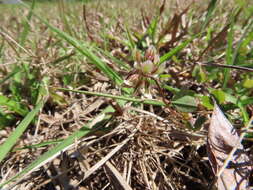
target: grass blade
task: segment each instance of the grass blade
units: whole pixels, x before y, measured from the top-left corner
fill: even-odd
[[[72,31],[67,18],[66,16],[68,15],[67,12],[65,4],[65,1],[63,0],[59,0],[58,3],[59,12],[60,16],[61,19],[63,24],[64,24],[64,28],[65,28],[68,34],[72,35]]]
[[[61,151],[64,151],[64,149],[75,142],[75,140],[80,138],[90,132],[90,129],[86,127],[82,127],[79,131],[76,132],[65,140],[47,152],[45,153],[36,160],[29,165],[23,170],[13,177],[7,181],[1,184],[0,183],[0,187],[2,187],[7,184],[23,176],[28,173],[33,171],[34,169],[39,167],[50,160],[57,156]]]
[[[71,52],[71,53],[58,58],[51,62],[51,64],[56,65],[64,61],[69,59],[70,58],[74,55],[75,55],[75,52]]]
[[[10,111],[12,111],[22,116],[25,116],[28,112],[29,111],[26,106],[25,106],[19,102],[18,102],[3,95],[0,95],[0,106],[5,106]]]
[[[4,39],[2,39],[0,46],[0,58],[4,57],[3,56],[4,44]]]
[[[75,39],[70,36],[66,33],[51,25],[45,20],[41,18],[39,19],[45,24],[54,32],[58,34],[61,38],[65,40],[77,49],[80,53],[84,55],[94,64],[103,72],[113,81],[118,85],[121,85],[123,81],[120,76],[107,65],[98,57],[94,54],[86,47]]]
[[[0,86],[2,84],[11,78],[16,74],[20,72],[22,72],[22,70],[19,70],[17,69],[13,71],[4,78],[1,80],[0,81]]]
[[[246,42],[244,43],[248,43],[247,40],[248,42],[247,34],[250,33],[249,35],[251,35],[253,23],[253,19],[251,19],[249,23],[246,27],[234,51],[233,54],[231,62],[230,66],[231,65],[235,65],[236,59],[238,55],[238,53],[244,42],[245,40]],[[230,70],[232,69],[228,69],[227,72],[226,76],[224,76],[225,78],[223,85],[223,87],[224,89],[227,85],[228,80],[229,82],[230,76]]]
[[[138,99],[130,97],[120,96],[113,95],[104,93],[92,92],[88,91],[74,90],[63,88],[58,88],[58,90],[67,91],[69,91],[83,94],[90,95],[105,97],[114,99],[133,102],[138,103],[148,104],[153,105],[161,106],[165,106],[165,103],[157,100],[149,99]]]
[[[98,68],[104,73],[113,81],[118,85],[121,85],[123,82],[119,74],[118,74],[105,63],[88,48],[89,46],[89,44],[80,43],[79,41],[68,34],[55,27],[49,23],[49,22],[38,15],[33,11],[33,15],[35,16],[43,23],[53,32],[57,34],[60,38],[66,41],[74,47],[75,47],[76,50],[85,56]],[[27,4],[26,4],[22,2],[22,6],[23,5],[28,8]]]
[[[202,26],[201,31],[203,31],[205,29],[212,17],[216,6],[217,4],[217,0],[211,0],[208,6],[207,13],[205,20]]]
[[[160,59],[159,65],[160,65],[166,61],[179,52],[183,49],[195,39],[197,35],[196,35],[191,38],[186,40],[181,44],[171,50],[167,53],[163,55]]]
[[[152,21],[147,30],[147,32],[151,38],[152,39],[152,43],[155,44],[155,38],[157,27],[159,20],[160,16],[156,16]]]
[[[94,47],[95,49],[96,50],[103,54],[105,56],[109,58],[116,63],[121,67],[122,67],[128,71],[131,69],[129,65],[126,63],[120,60],[112,55],[111,54],[109,51],[96,47]]]
[[[250,44],[253,40],[253,29],[252,29],[249,35],[246,37],[241,46],[242,48],[246,48],[246,46]]]
[[[10,179],[0,184],[0,188],[9,183],[22,177],[31,172],[35,169],[39,167],[48,162],[54,158],[60,153],[65,150],[70,146],[76,142],[76,140],[77,140],[86,135],[93,130],[88,127],[89,125],[88,123],[88,126],[85,126],[80,129],[63,141],[50,150],[46,152],[36,160],[34,161],[23,170],[14,176]],[[102,112],[105,113],[113,112],[115,110],[110,106],[109,106]],[[111,117],[109,114],[108,116],[103,118],[103,120],[109,119]],[[97,116],[100,117],[101,117],[101,115]]]
[[[232,19],[232,21],[230,25],[230,31],[229,31],[227,39],[228,43],[226,51],[226,64],[229,65],[233,65],[233,45],[234,29],[234,19]],[[226,88],[229,77],[229,69],[224,69],[224,76],[223,89]]]
[[[36,115],[40,110],[43,106],[44,105],[43,101],[40,101],[32,111],[28,113],[24,119],[21,122],[15,130],[11,135],[12,136],[9,136],[5,142],[5,143],[0,146],[0,162],[3,160],[8,153],[18,140],[20,137],[24,132],[28,126],[32,121]]]
[[[126,28],[126,31],[130,46],[131,50],[133,51],[133,50],[136,46],[136,45],[132,37],[132,35],[129,30],[127,26]]]
[[[24,20],[23,25],[24,29],[21,34],[20,37],[20,45],[23,46],[28,35],[30,28],[29,21],[31,20],[34,8],[35,8],[36,0],[33,0],[28,14],[26,20]]]
[[[58,144],[64,140],[60,139],[59,140],[55,140],[43,142],[35,144],[30,145],[26,145],[22,147],[13,149],[12,153],[13,152],[15,152],[20,150],[27,149],[38,148],[43,147],[54,144]]]

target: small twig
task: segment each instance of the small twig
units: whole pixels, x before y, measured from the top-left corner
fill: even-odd
[[[136,129],[123,141],[111,151],[96,164],[89,169],[85,174],[82,180],[80,180],[78,184],[77,183],[76,187],[85,180],[89,177],[97,170],[109,160],[110,160],[111,157],[118,152],[121,148],[126,145],[136,133],[139,129],[138,128],[134,128]],[[141,123],[140,121],[138,125]]]
[[[244,67],[240,66],[231,65],[227,65],[216,63],[214,62],[216,61],[211,61],[203,63],[200,62],[196,63],[204,66],[213,66],[227,68],[240,70],[248,72],[253,72],[253,68]]]
[[[7,41],[7,42],[11,42],[21,49],[28,55],[32,57],[36,57],[33,53],[27,50],[15,40],[8,34],[7,34],[3,28],[1,27],[2,32],[1,30],[0,33]],[[12,49],[16,52],[19,57],[20,57],[19,54],[15,48]]]
[[[127,109],[142,113],[146,114],[157,119],[158,120],[163,122],[167,124],[171,122],[170,121],[163,118],[153,113],[149,112],[145,110],[140,109],[133,107],[127,107]]]
[[[94,41],[94,40],[91,34],[91,29],[90,31],[89,25],[87,19],[87,15],[86,17],[87,13],[85,4],[83,4],[83,20],[85,23],[86,31],[87,29],[87,34],[90,39],[90,40]]]
[[[165,98],[165,96],[164,92],[159,83],[160,82],[156,81],[158,80],[153,77],[149,77],[154,80],[158,88],[159,93],[161,93],[162,99],[165,104],[165,105],[169,105],[170,102],[166,100],[168,99]]]
[[[37,186],[32,190],[37,190],[53,181],[54,180],[55,180],[61,177],[69,172],[78,166],[79,165],[75,165],[58,174],[55,176],[49,178],[51,179],[48,179],[40,184],[37,185],[39,186]]]

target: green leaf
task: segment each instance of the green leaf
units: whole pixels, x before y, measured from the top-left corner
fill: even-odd
[[[8,153],[18,140],[20,137],[24,132],[29,125],[40,110],[43,106],[44,105],[43,101],[40,101],[33,110],[26,115],[26,116],[17,127],[14,131],[0,147],[0,163],[5,158]]]
[[[208,109],[211,110],[214,108],[214,105],[213,105],[210,97],[208,96],[202,96],[201,99],[201,104]]]
[[[208,78],[206,74],[203,70],[203,69],[200,65],[196,65],[193,70],[192,72],[192,76],[196,78],[198,82],[202,83],[207,81]]]
[[[212,90],[211,93],[211,95],[212,93],[217,100],[218,100],[219,104],[221,104],[225,102],[226,100],[226,96],[225,92],[219,89],[214,89],[216,90]]]
[[[64,96],[58,94],[52,89],[50,89],[49,94],[52,99],[52,101],[58,104],[59,105],[67,105],[68,103],[65,98]]]
[[[169,91],[173,93],[174,94],[176,94],[180,92],[180,89],[170,86],[167,85],[163,85],[163,89],[164,88]]]
[[[239,50],[241,54],[246,54],[247,52],[247,47],[253,40],[253,28],[247,37],[246,37],[242,43],[242,44]]]
[[[199,130],[203,125],[206,121],[208,119],[204,116],[199,116],[201,117],[198,117],[193,126],[194,126],[194,130]]]
[[[160,16],[156,16],[151,22],[148,28],[147,32],[151,38],[153,43],[154,45],[155,43],[155,38],[157,27],[157,26]]]
[[[246,98],[242,100],[241,99],[241,104],[244,105],[248,105],[253,104],[253,97],[249,97],[247,98]]]
[[[202,29],[200,30],[204,30],[208,24],[212,17],[216,6],[217,4],[217,0],[211,0],[208,6],[207,11],[206,17],[204,23],[203,22]]]
[[[246,45],[247,44],[249,43],[248,40],[252,39],[251,38],[251,35],[253,23],[253,19],[251,19],[246,26],[241,37],[239,41],[234,49],[233,53],[232,60],[229,61],[231,61],[231,65],[235,65],[235,64],[237,60],[240,48],[244,45],[244,41]],[[224,79],[223,88],[225,88],[230,78],[230,69],[226,69],[227,71],[225,73],[224,77],[225,77]],[[247,37],[248,33],[250,33],[249,35],[249,39]],[[236,12],[240,11],[240,9],[237,9]],[[235,14],[236,16],[236,13]]]
[[[24,71],[20,69],[19,70],[17,69],[13,69],[15,70],[10,73],[5,77],[1,80],[0,79],[0,84],[2,84],[14,76],[18,73]]]
[[[198,35],[195,35],[189,39],[186,40],[182,43],[171,50],[163,55],[164,56],[160,57],[160,60],[159,65],[160,65],[171,58],[173,56],[178,53],[182,50],[194,40]]]
[[[242,101],[239,101],[238,104],[237,104],[241,111],[243,118],[243,120],[245,124],[248,123],[249,119],[249,115],[247,111],[245,106],[240,102]]]
[[[208,43],[209,43],[212,38],[213,29],[214,28],[210,27],[207,29],[206,40]]]
[[[127,26],[126,28],[127,36],[128,38],[131,50],[133,51],[136,46],[131,34]]]
[[[192,112],[196,111],[197,107],[197,102],[194,96],[194,92],[188,91],[186,91],[182,90],[173,97],[172,104],[173,105],[180,111],[185,112]]]
[[[229,93],[225,93],[225,101],[233,103],[233,104],[237,104],[238,100],[239,99]]]
[[[253,88],[253,79],[251,79],[247,78],[243,83],[243,87],[246,88]]]
[[[18,114],[22,116],[25,116],[27,114],[28,110],[29,109],[20,103],[5,96],[1,95],[0,96],[0,106],[6,106],[9,111],[13,111]]]
[[[10,82],[9,89],[10,90],[13,97],[16,101],[21,101],[22,99],[22,93],[23,85],[22,87],[23,81],[23,73],[24,69],[22,67],[16,66],[15,65],[14,71],[11,73],[9,77],[13,78],[12,79]]]
[[[194,124],[191,124],[188,120],[187,123],[186,123],[188,127],[189,125],[189,128],[195,131],[199,130],[203,125],[206,121],[208,119],[204,116],[199,116],[201,117],[198,117]]]
[[[172,78],[173,77],[169,74],[159,74],[159,77],[162,81],[168,79]]]
[[[13,115],[4,113],[0,108],[0,130],[7,126],[11,125],[15,120],[15,117]]]
[[[65,86],[66,86],[70,85],[72,81],[73,81],[75,76],[72,74],[65,74],[62,78],[62,80]]]
[[[234,30],[234,15],[232,15],[232,19],[230,25],[230,31],[229,31],[227,39],[228,43],[226,50],[226,64],[229,65],[233,65],[233,46]],[[229,80],[230,76],[230,69],[224,69],[224,74],[223,89],[226,88],[228,80]]]

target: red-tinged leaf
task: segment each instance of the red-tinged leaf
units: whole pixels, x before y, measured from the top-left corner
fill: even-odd
[[[225,44],[227,42],[223,39],[226,39],[227,34],[230,27],[230,24],[228,24],[223,27],[223,28],[215,37],[211,39],[207,47],[201,52],[199,57],[198,59],[199,61],[206,52],[210,52],[212,49],[216,49],[221,46]],[[240,8],[234,17],[236,23],[236,21],[241,12],[241,10]]]
[[[165,7],[165,4],[166,0],[163,0],[163,2],[159,10],[159,15],[161,16],[164,11]]]
[[[179,14],[175,13],[171,20],[170,19],[162,30],[159,36],[158,42],[159,40],[159,42],[166,36],[164,35],[170,34],[171,36],[171,37],[170,41],[164,43],[161,43],[160,47],[167,50],[171,48],[175,42],[179,41],[187,32],[186,30],[181,31],[183,32],[178,33],[179,31],[179,27],[183,25],[182,22],[182,16],[187,13],[188,9],[189,11],[190,6],[189,6],[186,8],[180,13]]]
[[[216,103],[214,109],[211,120],[211,122],[209,127],[207,147],[209,159],[213,171],[216,177],[221,167],[222,168],[225,161],[233,148],[237,146],[237,151],[233,155],[229,164],[218,178],[216,185],[218,190],[243,190],[247,189],[248,185],[248,178],[252,169],[250,165],[250,160],[248,156],[244,150],[242,144],[238,144],[240,140],[239,136],[236,130],[228,120],[220,109]]]

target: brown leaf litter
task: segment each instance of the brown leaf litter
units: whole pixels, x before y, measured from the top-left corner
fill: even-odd
[[[207,147],[209,156],[209,160],[211,164],[213,171],[217,178],[217,186],[218,190],[233,190],[235,189],[240,190],[244,190],[249,187],[249,183],[248,179],[250,174],[252,170],[252,163],[247,153],[243,147],[241,143],[240,138],[236,130],[227,119],[224,115],[216,103],[209,128],[208,135],[208,142]],[[234,149],[234,155],[229,153]],[[226,162],[227,158],[229,160]]]

